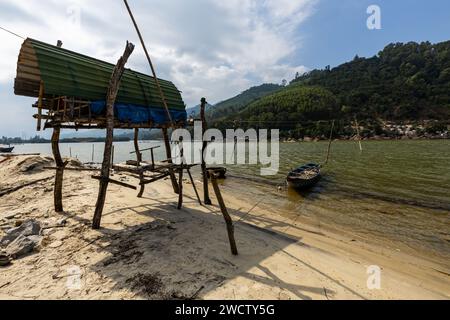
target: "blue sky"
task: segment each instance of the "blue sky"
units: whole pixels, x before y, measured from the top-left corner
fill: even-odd
[[[183,98],[188,106],[195,106],[204,95],[211,104],[231,97],[252,86],[267,82],[279,83],[284,79],[291,80],[297,71],[302,73],[315,68],[322,68],[328,65],[335,66],[352,59],[356,55],[369,57],[374,55],[390,42],[423,41],[439,42],[450,39],[450,1],[441,0],[261,0],[129,0],[141,28],[160,77],[173,81],[183,93]],[[124,7],[122,0],[30,0],[24,1],[0,0],[0,25],[22,35],[50,43],[62,40],[65,48],[115,63],[123,50],[125,41],[129,40],[138,45],[129,62],[128,67],[149,73],[149,69],[143,53]],[[33,119],[32,98],[14,96],[13,87],[17,57],[22,40],[0,30],[0,112],[0,135],[17,136],[27,136],[35,134],[35,123]],[[369,16],[366,11],[370,5],[379,5],[381,12],[381,30],[369,30],[365,22]]]
[[[423,41],[438,42],[450,40],[450,1],[444,0],[385,0],[381,1],[373,0],[323,0],[318,3],[315,12],[298,30],[304,37],[303,45],[298,51],[296,59],[311,68],[322,68],[327,65],[335,66],[351,59],[356,55],[368,57],[373,56],[389,43],[394,42]],[[370,30],[365,26],[368,15],[365,10],[372,4],[378,5],[381,10],[382,30]]]

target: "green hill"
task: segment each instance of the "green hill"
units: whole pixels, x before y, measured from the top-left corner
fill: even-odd
[[[292,82],[306,85],[321,86],[333,92],[342,108],[342,112],[364,118],[381,118],[387,120],[449,119],[450,113],[450,41],[434,44],[424,42],[419,44],[414,42],[390,44],[375,56],[369,59],[356,57],[353,61],[341,65],[333,69],[315,70],[296,79]]]
[[[423,43],[390,44],[377,55],[370,58],[355,57],[352,61],[332,69],[328,67],[323,70],[314,70],[294,79],[289,86],[278,88],[276,92],[259,98],[248,99],[238,104],[230,104],[223,113],[213,113],[213,122],[219,128],[223,129],[235,126],[250,127],[279,128],[284,137],[323,136],[329,133],[330,119],[336,119],[336,134],[349,136],[355,133],[351,126],[355,116],[361,122],[367,135],[382,134],[387,121],[415,123],[431,120],[440,120],[442,124],[435,127],[445,128],[450,118],[450,41],[437,44]]]

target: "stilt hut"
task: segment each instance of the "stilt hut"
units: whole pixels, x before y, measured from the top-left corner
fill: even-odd
[[[140,177],[140,191],[138,196],[142,195],[145,185],[163,178],[170,176],[174,191],[179,194],[179,208],[182,203],[182,172],[186,169],[191,179],[190,166],[182,164],[177,166],[172,163],[170,143],[167,128],[185,127],[187,119],[185,108],[180,92],[172,82],[152,77],[130,69],[125,69],[125,65],[135,46],[128,42],[123,55],[116,65],[62,48],[60,40],[56,46],[28,38],[22,43],[17,65],[17,73],[14,86],[15,94],[37,98],[37,102],[32,107],[36,108],[37,130],[53,129],[52,148],[56,166],[50,169],[56,170],[55,178],[54,197],[55,211],[63,212],[62,193],[64,171],[67,165],[62,158],[59,149],[60,129],[107,129],[105,151],[100,176],[92,176],[100,181],[99,193],[93,221],[93,228],[99,228],[108,184],[112,183],[135,189],[136,187],[110,178],[112,140],[114,129],[134,129],[135,167],[132,171]],[[162,130],[167,154],[166,165],[156,167],[154,162],[150,165],[143,165],[141,152],[138,145],[139,129],[158,128]],[[144,180],[144,173],[147,169],[156,175],[151,179]],[[228,230],[233,230],[228,213],[224,212]],[[233,247],[235,247],[233,234],[229,236]],[[180,173],[178,182],[175,173]],[[237,254],[237,249],[232,249],[233,253]]]

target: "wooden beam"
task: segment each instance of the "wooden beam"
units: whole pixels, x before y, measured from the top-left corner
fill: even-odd
[[[110,171],[111,153],[113,141],[114,119],[114,105],[119,89],[121,80],[125,69],[125,65],[129,57],[132,53],[135,46],[127,41],[126,47],[122,56],[117,63],[113,71],[109,84],[106,100],[106,126],[107,130],[106,137],[104,155],[101,172],[101,176],[99,190],[93,221],[93,229],[99,229],[101,224],[101,219],[106,197],[108,182],[113,182],[109,179]]]
[[[149,184],[160,180],[171,175],[169,174],[171,173],[167,172],[166,173],[159,175],[156,176],[149,180],[145,180],[141,181],[141,184]]]
[[[225,221],[230,244],[231,251],[233,255],[238,255],[238,252],[234,236],[234,228],[232,219],[229,214],[226,207],[220,191],[215,173],[212,170],[208,172],[211,178],[212,179],[210,179],[213,186],[213,188],[221,210]]]
[[[135,190],[137,190],[137,187],[130,184],[129,184],[119,181],[109,178],[104,179],[103,177],[99,176],[91,176],[91,178],[98,180],[100,180],[100,182],[105,181],[105,182],[115,184],[124,187],[129,188]]]
[[[100,169],[88,168],[81,168],[69,167],[65,167],[64,170],[73,171],[100,171]],[[45,167],[42,169],[47,170],[58,170],[58,167]]]

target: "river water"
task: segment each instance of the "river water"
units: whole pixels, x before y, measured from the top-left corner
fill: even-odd
[[[323,163],[327,147],[326,142],[280,143],[280,172],[273,176],[260,177],[260,167],[252,165],[227,165],[229,172],[229,178],[223,182],[223,187],[274,210],[279,214],[294,219],[300,215],[313,219],[319,224],[331,224],[341,229],[360,234],[366,234],[393,242],[398,241],[411,247],[429,251],[445,258],[450,258],[450,140],[414,141],[364,141],[362,153],[357,143],[345,141],[333,142],[330,162],[323,169],[323,179],[309,192],[298,193],[283,186],[285,175],[290,169],[309,162]],[[103,143],[75,143],[60,145],[62,155],[77,157],[84,162],[101,162],[103,154]],[[115,143],[115,162],[120,162],[130,159],[134,159],[132,142]],[[33,145],[17,145],[14,151],[18,153],[38,153],[51,155],[51,148],[49,144],[37,144]],[[141,149],[162,144],[156,141],[140,142]],[[165,158],[164,148],[155,149],[156,160],[161,160]],[[144,160],[150,160],[149,152],[144,152]]]

